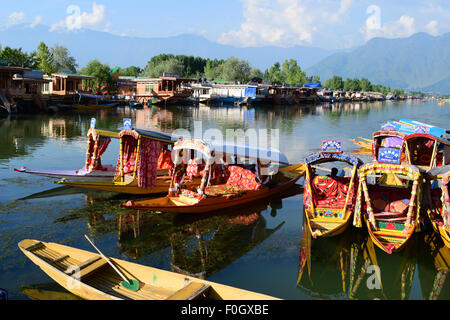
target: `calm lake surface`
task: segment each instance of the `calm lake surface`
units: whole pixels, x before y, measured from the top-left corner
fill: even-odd
[[[195,123],[201,123],[202,129],[256,129],[279,130],[279,149],[284,152],[292,164],[302,162],[305,156],[320,149],[321,139],[338,137],[344,141],[344,152],[358,149],[349,139],[361,136],[367,138],[387,120],[407,118],[449,128],[450,106],[438,106],[435,101],[423,102],[406,102],[339,104],[335,106],[213,107],[201,106],[172,106],[135,110],[122,107],[115,110],[90,113],[64,112],[47,115],[24,115],[0,121],[0,287],[8,291],[10,299],[46,298],[57,299],[73,298],[20,252],[16,243],[27,238],[55,242],[95,252],[83,236],[87,234],[106,255],[167,270],[189,273],[213,281],[286,299],[450,299],[450,280],[446,281],[450,253],[432,234],[418,233],[408,247],[391,257],[372,245],[365,230],[350,228],[341,236],[310,241],[302,232],[303,214],[302,192],[303,178],[298,181],[298,187],[284,198],[219,215],[175,215],[121,209],[119,205],[133,197],[98,191],[62,187],[49,178],[26,175],[12,170],[24,166],[31,169],[79,169],[85,164],[86,136],[92,116],[97,118],[97,128],[122,129],[123,118],[132,118],[135,127],[171,133],[174,129],[183,128],[193,132]],[[113,140],[102,158],[102,164],[116,164],[119,142]],[[438,270],[437,255],[445,268]],[[369,160],[369,155],[357,155],[365,162]],[[299,267],[303,270],[299,278]]]

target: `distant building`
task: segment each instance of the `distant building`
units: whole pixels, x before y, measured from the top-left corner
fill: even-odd
[[[48,86],[43,86],[42,91],[43,94],[54,95],[61,95],[63,96],[72,95],[76,93],[90,93],[92,89],[92,83],[97,77],[77,74],[63,73],[56,73],[49,76],[45,76],[46,79],[51,80]]]

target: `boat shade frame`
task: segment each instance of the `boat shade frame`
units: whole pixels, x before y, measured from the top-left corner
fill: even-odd
[[[407,217],[405,224],[407,228],[405,228],[404,232],[408,232],[418,221],[420,215],[421,197],[421,179],[422,175],[417,167],[406,163],[398,164],[393,164],[381,163],[373,161],[362,166],[358,169],[359,180],[359,184],[357,198],[354,213],[354,219],[353,224],[357,227],[361,227],[362,196],[367,206],[367,217],[370,224],[374,230],[378,230],[375,222],[374,213],[371,202],[372,202],[368,192],[367,180],[367,176],[373,174],[384,174],[389,173],[396,174],[400,174],[407,177],[413,181]],[[413,215],[415,215],[415,223],[412,222]]]
[[[363,161],[357,157],[349,153],[344,152],[340,153],[330,153],[318,152],[308,155],[305,159],[305,163],[310,166],[314,164],[325,163],[323,162],[340,161],[345,162],[358,167],[362,165]]]
[[[120,138],[124,136],[125,135],[130,135],[137,139],[141,136],[154,140],[169,144],[173,144],[174,142],[173,138],[170,135],[159,132],[147,130],[138,129],[134,129],[130,130],[124,129],[119,132],[118,137]]]

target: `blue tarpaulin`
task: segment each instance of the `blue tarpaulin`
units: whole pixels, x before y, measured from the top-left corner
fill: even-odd
[[[246,97],[255,97],[256,95],[256,88],[245,88],[244,95]]]
[[[307,87],[314,88],[320,88],[322,87],[320,83],[307,83],[303,86]]]

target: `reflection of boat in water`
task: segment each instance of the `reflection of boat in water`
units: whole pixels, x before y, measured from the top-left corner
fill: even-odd
[[[306,172],[303,202],[307,221],[313,237],[322,237],[333,236],[343,232],[352,221],[354,207],[355,203],[358,184],[357,170],[363,162],[352,154],[342,152],[342,140],[324,140],[322,143],[322,152],[312,154],[306,157],[305,162],[307,167]],[[338,168],[335,166],[335,173],[329,168],[327,169],[333,173],[327,176],[316,174],[316,171],[323,171],[323,167],[318,167],[319,164],[334,164],[332,165],[346,164],[352,166],[349,174],[341,167],[342,174],[338,175]],[[326,149],[326,145],[339,146],[337,151]]]
[[[271,300],[276,298],[269,296],[179,274],[118,259],[110,258],[115,267],[120,269],[126,279],[134,280],[137,284],[137,288],[128,288],[118,273],[105,258],[98,254],[54,243],[48,243],[35,240],[22,240],[18,245],[21,251],[33,262],[37,265],[48,275],[62,286],[74,294],[84,299],[93,300],[192,300],[196,299],[217,300],[231,300],[235,299],[250,300]]]
[[[337,237],[313,239],[308,228],[304,222],[302,241],[300,246],[299,263],[299,276],[297,282],[297,288],[311,298],[316,299],[340,299],[359,300],[380,299],[400,300],[408,299],[411,291],[417,258],[417,247],[415,239],[407,244],[402,252],[396,255],[389,255],[381,251],[376,251],[372,239],[364,232],[350,228]]]
[[[69,179],[72,181],[109,181],[113,179],[115,170],[112,165],[102,165],[101,161],[101,157],[106,150],[112,138],[118,138],[118,132],[114,131],[90,128],[87,135],[88,137],[88,141],[86,155],[86,161],[83,168],[76,170],[31,170],[24,167],[17,169],[13,169],[17,172],[19,172],[59,179]]]
[[[39,284],[35,285],[21,287],[20,290],[21,293],[24,294],[33,300],[53,300],[51,301],[60,300],[80,300],[82,299],[66,290],[56,283],[52,282],[52,283]]]
[[[300,177],[288,178],[280,172],[274,174],[269,171],[270,164],[288,164],[287,158],[279,151],[272,149],[266,149],[254,148],[248,145],[222,144],[213,145],[199,139],[181,139],[176,142],[173,148],[175,153],[174,172],[168,196],[159,198],[139,201],[129,201],[121,205],[127,208],[142,209],[165,212],[188,213],[203,213],[218,210],[223,210],[233,207],[243,206],[262,199],[275,196],[293,187],[295,183]],[[201,176],[201,182],[196,189],[182,186],[186,176]],[[199,152],[204,159],[194,158],[189,159],[187,155],[195,151]],[[227,157],[235,156],[234,164],[228,164]],[[240,165],[239,158],[245,158],[247,163]],[[262,170],[262,163],[266,166],[266,170]],[[254,164],[249,164],[250,160],[254,161]],[[255,168],[252,170],[247,168],[251,166]]]
[[[348,295],[349,277],[352,239],[355,235],[354,230],[350,230],[334,237],[328,237],[316,239],[312,239],[311,232],[306,221],[306,216],[303,214],[302,238],[300,246],[299,261],[299,272],[297,280],[297,288],[312,299],[324,299],[339,300],[346,299]]]
[[[426,233],[421,238],[420,253],[418,257],[418,265],[420,285],[421,286],[423,298],[427,300],[446,300],[450,299],[450,292],[449,281],[446,280],[450,269],[450,251],[444,244],[439,237],[437,233]]]
[[[136,212],[119,216],[119,244],[122,252],[134,259],[140,258],[158,252],[166,251],[170,247],[171,257],[170,264],[172,271],[201,278],[206,278],[219,271],[262,243],[283,226],[284,221],[272,228],[268,228],[266,219],[261,213],[270,207],[270,216],[276,216],[276,210],[282,208],[282,199],[275,201],[266,201],[241,210],[219,214],[212,213],[201,215],[173,215],[169,214],[151,215],[138,209]],[[290,192],[286,197],[293,196]]]

